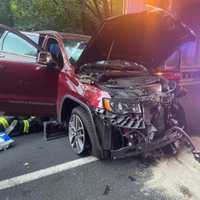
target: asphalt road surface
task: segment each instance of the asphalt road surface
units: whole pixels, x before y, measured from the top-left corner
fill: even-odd
[[[45,141],[42,134],[34,134],[16,138],[16,145],[8,150],[0,152],[0,200],[130,200],[172,200],[176,198],[171,196],[159,189],[151,187],[147,188],[148,182],[152,177],[154,173],[153,169],[154,165],[141,159],[136,159],[132,158],[115,161],[99,161],[92,157],[80,159],[79,157],[74,154],[67,143],[67,138],[62,138],[48,142]],[[192,195],[188,188],[182,188],[183,197],[187,198],[177,198],[178,199],[192,199]]]

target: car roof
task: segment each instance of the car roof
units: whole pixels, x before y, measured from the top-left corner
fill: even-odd
[[[34,34],[37,33],[44,35],[55,36],[61,37],[63,39],[79,39],[87,41],[91,39],[91,36],[81,34],[77,34],[67,33],[54,31],[48,30],[44,31],[31,32]]]
[[[33,32],[19,31],[22,33],[26,35],[33,36],[39,36],[39,33]]]

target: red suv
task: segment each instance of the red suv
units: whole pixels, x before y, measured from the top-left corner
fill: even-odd
[[[153,69],[164,64],[167,58],[185,42],[194,40],[194,35],[191,30],[163,10],[153,9],[142,13],[126,15],[106,20],[95,35],[91,38],[87,36],[46,31],[31,33],[17,31],[4,25],[0,25],[0,110],[10,115],[32,115],[40,117],[55,117],[65,124],[71,147],[78,155],[84,155],[90,153],[101,158],[118,158],[146,153],[171,145],[182,136],[182,131],[184,127],[183,110],[177,99],[181,96],[181,91],[177,90],[176,84],[152,73]]]

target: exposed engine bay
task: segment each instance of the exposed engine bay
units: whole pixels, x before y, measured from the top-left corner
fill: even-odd
[[[107,92],[112,97],[103,99],[103,108],[95,108],[95,115],[97,127],[100,133],[100,137],[105,150],[109,151],[112,159],[122,158],[128,156],[136,156],[142,154],[154,153],[156,151],[169,151],[175,154],[178,147],[177,143],[183,142],[185,144],[189,147],[197,160],[200,161],[200,156],[191,141],[190,137],[185,131],[187,127],[184,110],[179,101],[180,98],[186,94],[185,90],[178,86],[177,82],[172,82],[160,77],[154,75],[143,66],[136,63],[123,61],[104,61],[93,64],[88,64],[81,67],[79,73],[79,77],[82,83],[94,85],[102,90]]]

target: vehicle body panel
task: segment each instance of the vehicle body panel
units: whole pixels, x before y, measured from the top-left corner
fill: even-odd
[[[40,46],[30,39],[31,33],[27,36],[15,30],[5,26],[0,25],[0,27],[17,35],[38,50],[38,55],[34,57],[16,55],[6,52],[0,51],[0,110],[4,111],[8,114],[23,115],[34,115],[39,117],[56,116],[58,120],[68,126],[69,118],[74,107],[78,106],[83,107],[88,114],[88,119],[91,123],[92,131],[88,133],[93,147],[99,151],[102,159],[104,150],[113,153],[113,158],[118,154],[123,154],[127,151],[132,151],[135,142],[133,138],[140,136],[144,138],[144,144],[152,144],[154,147],[155,137],[161,137],[163,138],[162,144],[167,145],[179,137],[176,133],[172,140],[167,137],[162,137],[168,128],[172,128],[170,123],[175,126],[177,125],[175,118],[171,113],[174,108],[180,105],[175,101],[176,95],[175,88],[171,89],[169,82],[160,77],[153,75],[150,68],[158,65],[162,65],[166,58],[172,54],[183,42],[194,40],[194,35],[192,31],[177,21],[167,13],[161,10],[154,10],[138,14],[124,16],[108,19],[93,38],[86,36],[70,34],[66,34],[50,31],[41,31],[36,33],[44,38]],[[64,43],[66,39],[70,40],[75,39],[86,42],[90,39],[90,41],[77,63],[73,63],[70,56],[66,50]],[[49,42],[52,38],[60,50],[56,52],[62,57],[62,66],[56,61],[52,67],[39,63],[39,56],[41,52],[46,53],[51,56],[51,61],[53,61],[53,53],[48,50]],[[117,68],[113,70],[106,68],[110,64],[103,63],[100,64],[101,69],[91,70],[85,70],[90,63],[92,67],[99,64],[95,62],[102,61],[111,62],[110,66],[115,67],[135,67],[145,71],[139,71],[130,69],[123,71],[123,68]],[[117,111],[107,111],[104,104],[105,99],[109,100],[118,110],[131,107],[125,114]],[[115,134],[124,140],[123,147],[116,146]],[[140,108],[139,113],[133,110],[136,105]],[[116,60],[120,60],[120,64],[112,63]],[[136,143],[136,149],[138,152],[140,146]],[[93,154],[99,157],[99,152]],[[129,103],[122,103],[119,101],[125,101]],[[142,30],[136,30],[142,26]],[[123,28],[125,34],[121,33]],[[167,24],[162,24],[164,20]],[[182,131],[181,135],[186,135]],[[155,149],[149,146],[149,149]],[[135,31],[137,32],[133,38]]]
[[[24,80],[20,79],[20,75],[16,78],[21,81],[17,81],[25,84],[26,86],[22,92],[26,92],[26,95],[23,95],[27,101],[32,103],[44,105],[45,103],[51,107],[55,104],[57,108],[57,114],[61,110],[61,106],[62,98],[67,94],[74,96],[79,99],[85,103],[90,107],[102,107],[102,99],[109,96],[109,94],[93,86],[83,84],[80,82],[76,73],[76,67],[69,62],[69,58],[65,50],[63,43],[63,39],[79,39],[89,41],[89,44],[78,62],[78,67],[82,63],[84,63],[84,59],[91,61],[96,60],[90,51],[98,50],[91,47],[97,42],[98,49],[103,47],[99,44],[99,39],[106,35],[110,30],[109,25],[124,23],[125,27],[129,27],[129,21],[136,17],[136,21],[140,18],[144,19],[153,13],[153,17],[157,21],[158,16],[162,15],[169,18],[169,14],[164,13],[164,14],[162,10],[154,10],[149,13],[145,13],[138,15],[130,15],[124,16],[108,19],[100,29],[96,37],[91,38],[87,36],[72,34],[66,34],[60,33],[53,31],[39,31],[36,33],[27,33],[27,36],[13,29],[3,26],[6,30],[11,31],[15,33],[26,40],[39,50],[44,49],[47,42],[48,38],[55,38],[58,42],[63,56],[64,62],[64,67],[60,72],[55,70],[51,71],[40,65],[36,64],[28,69],[26,69],[25,64],[23,69],[20,69],[24,72],[28,70],[26,76],[24,76]],[[30,39],[31,34],[41,34],[45,39],[42,47],[38,47],[40,46]],[[181,25],[181,30],[184,30],[187,37],[182,38],[181,43],[187,40],[194,40],[193,34],[190,30]],[[30,83],[29,79],[37,79],[41,82],[35,82]],[[105,39],[103,39],[102,45],[107,44],[112,45]],[[16,83],[17,88],[20,89],[20,83]],[[49,109],[49,115],[54,110],[55,111],[54,107],[53,110]],[[14,95],[14,88],[10,87]],[[99,54],[101,59],[106,58],[100,56],[104,54]],[[130,58],[130,54],[126,52],[128,56],[127,58]],[[22,101],[24,101],[23,96],[22,99],[17,99]],[[40,115],[40,113],[33,112],[38,115]],[[27,67],[28,66],[32,65],[26,63]],[[22,63],[17,65],[23,66]],[[36,90],[33,88],[41,88]],[[28,57],[23,59],[29,59]],[[46,82],[44,79],[46,76]],[[31,85],[32,89],[29,89]],[[29,96],[32,93],[32,97]],[[41,95],[45,93],[45,96]],[[39,108],[38,111],[42,111]],[[129,32],[132,33],[132,30]],[[176,48],[172,48],[173,50]],[[143,55],[144,51],[141,55]],[[27,99],[28,95],[29,99]],[[12,109],[12,111],[16,109]]]
[[[36,57],[16,54],[11,52],[0,51],[1,56],[0,63],[0,79],[1,95],[0,102],[1,100],[0,108],[7,113],[12,114],[29,115],[30,112],[32,115],[55,116],[56,110],[57,89],[57,85],[58,77],[60,71],[56,69],[49,70],[43,65],[38,63]],[[10,32],[21,38],[21,35],[23,35],[23,39],[32,45],[35,49],[36,46],[39,52],[43,47],[37,44],[30,39],[31,36],[36,36],[36,34],[27,33],[27,36],[19,32],[3,26],[5,30]],[[1,38],[4,43],[5,39]],[[7,35],[5,33],[5,38]],[[31,44],[29,40],[32,41]]]

